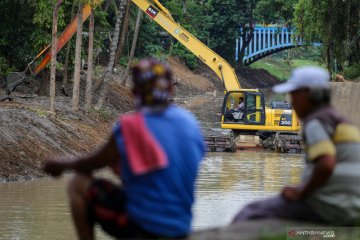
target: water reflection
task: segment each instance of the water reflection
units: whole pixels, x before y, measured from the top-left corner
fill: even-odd
[[[236,153],[209,153],[202,164],[197,186],[197,201],[194,207],[194,229],[218,226],[228,224],[232,217],[242,206],[250,201],[268,196],[279,191],[284,184],[295,184],[299,182],[302,166],[301,155],[277,154],[266,152],[248,152],[240,151]],[[68,176],[58,180],[44,179],[26,182],[0,184],[0,239],[11,240],[75,239],[75,234],[69,211],[64,187],[69,178]],[[101,232],[97,230],[97,239],[110,239]]]
[[[253,200],[267,197],[278,192],[284,184],[297,184],[300,180],[302,165],[302,155],[281,154],[283,155],[266,152],[251,152],[239,151],[235,153],[209,153],[207,158],[203,163],[201,172],[198,179],[197,202],[194,209],[194,228],[197,229],[224,225],[229,223],[236,212],[247,203]]]

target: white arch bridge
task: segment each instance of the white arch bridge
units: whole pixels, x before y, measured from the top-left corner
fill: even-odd
[[[275,26],[266,27],[262,26],[256,26],[254,30],[252,39],[246,48],[245,47],[244,55],[242,59],[243,65],[247,66],[255,62],[260,59],[277,52],[292,48],[297,47],[304,45],[320,46],[320,43],[304,43],[301,38],[297,37],[294,30],[286,27],[279,27]],[[240,37],[236,39],[235,58],[236,62],[240,61],[239,60],[240,52],[243,46],[243,39]],[[248,33],[242,33],[242,29],[240,29],[241,34],[250,34]]]

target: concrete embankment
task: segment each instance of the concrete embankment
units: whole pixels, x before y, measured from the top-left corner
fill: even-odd
[[[323,226],[312,223],[274,219],[264,219],[262,220],[255,220],[238,223],[221,228],[217,228],[195,232],[186,240],[264,240],[297,239],[326,239],[351,240],[360,239],[360,227],[345,228],[330,226]]]
[[[335,82],[331,84],[332,86],[332,102],[334,106],[338,109],[357,126],[360,127],[360,84],[356,83],[348,82]]]

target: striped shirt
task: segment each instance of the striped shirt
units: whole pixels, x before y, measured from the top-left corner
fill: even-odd
[[[305,119],[304,124],[305,159],[306,163],[302,181],[307,182],[312,175],[315,160],[320,157],[326,155],[336,156],[336,166],[331,176],[325,184],[314,191],[312,195],[307,198],[307,202],[312,206],[317,213],[330,223],[337,224],[352,224],[360,221],[360,134],[358,128],[352,124],[343,116],[332,107],[328,106],[320,109],[311,114]]]

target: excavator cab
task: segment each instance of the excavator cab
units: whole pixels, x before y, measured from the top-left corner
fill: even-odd
[[[266,124],[265,123],[265,103],[263,94],[260,92],[245,92],[244,95],[245,95],[244,102],[245,100],[244,116],[245,124],[262,125]]]
[[[251,130],[255,131],[258,130],[258,125],[265,125],[266,116],[265,111],[265,104],[264,95],[260,92],[256,90],[250,90],[242,91],[237,90],[235,91],[229,91],[225,93],[222,109],[222,120],[221,122],[222,128],[227,128],[237,130]],[[242,99],[243,101],[243,107],[239,109],[239,104]]]
[[[262,93],[257,90],[248,89],[242,90],[227,91],[225,94],[222,109],[221,127],[224,129],[231,129],[239,133],[248,134],[252,134],[258,131],[269,131],[273,132],[277,131],[296,132],[300,130],[300,124],[299,120],[289,104],[282,103],[283,107],[279,108],[280,103],[276,103],[275,108],[269,108],[265,106],[265,101],[263,93]],[[242,98],[244,102],[244,107],[240,110],[239,105],[240,98]],[[274,104],[270,105],[273,107]]]
[[[225,94],[224,99],[222,110],[223,119],[222,122],[229,124],[261,125],[265,125],[265,104],[264,97],[262,93],[257,91],[230,91]],[[239,108],[239,103],[243,100],[243,107]]]

